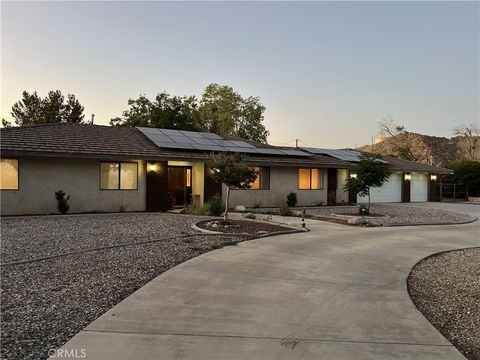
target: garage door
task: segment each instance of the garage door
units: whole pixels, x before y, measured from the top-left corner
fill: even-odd
[[[398,173],[393,173],[390,177],[387,183],[385,183],[382,187],[378,188],[373,188],[370,190],[371,200],[372,203],[391,202],[401,202],[402,184],[402,174]],[[368,197],[357,196],[357,203],[368,203]]]
[[[411,202],[423,202],[428,201],[428,174],[412,173],[411,180]]]

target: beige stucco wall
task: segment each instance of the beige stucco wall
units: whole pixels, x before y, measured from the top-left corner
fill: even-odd
[[[323,170],[323,189],[319,190],[298,190],[297,181],[297,167],[270,167],[270,190],[231,190],[230,195],[230,202],[229,207],[234,207],[237,205],[243,205],[247,207],[254,207],[257,201],[261,207],[281,207],[286,206],[286,198],[288,193],[293,192],[297,193],[298,202],[296,206],[313,206],[317,205],[321,202],[325,206],[327,202],[327,193],[326,189],[327,183],[327,169]],[[226,188],[224,185],[222,193],[224,199],[226,194]]]
[[[340,169],[336,170],[338,171],[336,198],[336,202],[337,204],[348,203],[349,199],[348,193],[349,192],[344,190],[344,186],[347,178],[348,178],[349,171],[346,169]]]
[[[1,215],[39,214],[56,213],[56,202],[54,192],[60,189],[70,195],[70,213],[87,212],[95,211],[100,212],[119,212],[120,206],[124,206],[126,211],[144,211],[146,198],[145,193],[145,165],[144,161],[138,161],[138,190],[100,190],[99,159],[82,159],[43,157],[19,157],[19,190],[1,190]],[[106,159],[106,161],[115,161],[115,159]]]

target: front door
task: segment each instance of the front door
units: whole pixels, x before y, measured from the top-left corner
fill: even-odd
[[[192,168],[183,166],[168,166],[168,190],[172,205],[177,206],[183,206],[191,202],[192,188]]]
[[[337,169],[331,169],[333,168],[329,169],[328,168],[327,187],[327,205],[335,205],[336,203],[337,178]]]

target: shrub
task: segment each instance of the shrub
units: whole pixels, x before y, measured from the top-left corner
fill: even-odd
[[[367,205],[365,204],[359,204],[358,211],[360,216],[361,215],[368,215],[369,213],[369,209]]]
[[[208,215],[208,211],[207,207],[203,206],[199,207],[200,206],[196,206],[188,205],[181,213],[192,215]]]
[[[297,194],[293,192],[292,192],[287,195],[287,206],[290,207],[295,207],[297,203]]]
[[[460,183],[468,185],[468,191],[470,196],[480,196],[480,162],[472,160],[459,160],[445,165],[445,167],[450,169],[454,171],[454,174],[449,177],[449,181],[456,183]]]
[[[66,196],[65,192],[61,190],[59,190],[55,192],[55,196],[57,203],[57,207],[58,211],[62,214],[66,214],[69,210],[70,206],[69,207],[68,200],[70,199],[70,195]]]
[[[279,215],[284,216],[293,216],[293,214],[292,210],[287,207],[283,207],[279,209]]]
[[[317,201],[315,204],[315,206],[319,207],[323,205],[323,201]]]
[[[225,207],[224,209],[224,204],[222,199],[220,195],[217,194],[209,199],[206,206],[207,208],[208,214],[212,216],[219,216],[223,214]]]
[[[168,208],[169,210],[173,210],[175,208],[176,202],[176,198],[173,194],[169,193],[168,194]]]
[[[254,208],[260,208],[261,206],[261,201],[256,199],[255,198],[254,204]]]

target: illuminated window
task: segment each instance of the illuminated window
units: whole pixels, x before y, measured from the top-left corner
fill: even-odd
[[[136,190],[138,183],[138,163],[120,162],[102,162],[100,165],[100,190]]]
[[[263,167],[261,168],[254,168],[258,171],[258,175],[254,182],[251,185],[250,189],[257,190],[269,190],[270,188],[270,168]]]
[[[309,168],[298,168],[298,190],[317,190],[323,188],[323,172],[321,169]]]
[[[19,185],[18,176],[18,159],[1,159],[0,174],[0,189],[5,190],[18,190],[18,183]]]
[[[133,190],[137,189],[137,179],[138,181],[137,172],[137,163],[120,163],[120,189],[125,190]]]
[[[191,170],[192,169],[188,168],[186,170],[186,187],[191,187]]]

